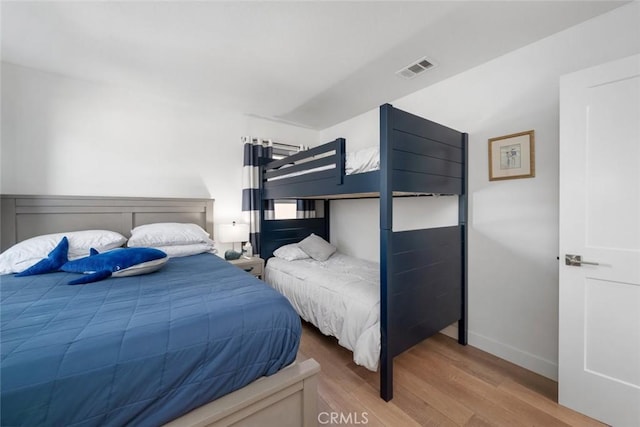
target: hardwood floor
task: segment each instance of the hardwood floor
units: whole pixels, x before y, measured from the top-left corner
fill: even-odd
[[[336,339],[322,335],[316,328],[303,322],[303,335],[300,350],[301,358],[312,357],[322,365],[318,388],[319,394],[319,425],[358,425],[395,427],[424,426],[603,426],[603,424],[557,404],[557,383],[470,346],[462,346],[449,337],[439,334],[426,340],[395,359],[394,372],[394,399],[386,403],[378,395],[379,374],[353,364],[351,352],[339,346]]]

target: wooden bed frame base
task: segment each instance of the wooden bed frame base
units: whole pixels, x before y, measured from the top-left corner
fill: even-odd
[[[269,377],[264,377],[238,390],[219,399],[192,411],[165,425],[169,427],[240,426],[274,426],[287,427],[314,426],[318,425],[317,416],[317,376],[320,370],[319,364],[313,359],[309,359],[302,362],[298,362]]]
[[[205,199],[114,197],[5,195],[1,195],[0,200],[1,251],[13,244],[37,235],[91,229],[104,229],[118,232],[128,237],[135,226],[156,222],[189,222],[198,224],[213,236],[213,199]],[[273,426],[317,426],[317,377],[320,370],[319,364],[313,359],[296,362],[271,376],[261,378],[236,391],[198,408],[170,422],[167,426]]]

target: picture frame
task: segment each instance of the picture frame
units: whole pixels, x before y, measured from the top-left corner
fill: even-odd
[[[529,178],[535,177],[535,142],[534,129],[529,131],[521,132],[488,139],[489,168],[489,180],[492,181],[512,179]]]

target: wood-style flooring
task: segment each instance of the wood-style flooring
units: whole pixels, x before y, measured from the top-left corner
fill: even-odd
[[[314,327],[303,322],[303,334],[300,350],[301,358],[312,357],[321,364],[318,392],[319,425],[356,425],[396,427],[425,426],[604,426],[601,423],[557,404],[557,383],[473,347],[460,345],[454,340],[442,334],[429,338],[396,358],[394,365],[394,398],[389,402],[383,402],[378,393],[379,375],[355,364],[351,352],[339,346],[335,338],[324,336]]]

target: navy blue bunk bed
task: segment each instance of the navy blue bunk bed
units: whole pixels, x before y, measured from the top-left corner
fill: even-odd
[[[380,395],[386,402],[393,398],[393,361],[394,357],[453,323],[458,321],[458,343],[467,344],[467,149],[468,135],[385,104],[380,107],[380,170],[345,176],[345,142],[342,138],[280,160],[270,161],[261,167],[261,199],[266,200],[301,198],[321,200],[324,204],[324,218],[267,220],[261,211],[261,257],[265,260],[273,256],[273,251],[282,245],[299,242],[313,232],[329,241],[329,201],[333,199],[380,197],[380,318],[381,330]],[[393,197],[418,194],[459,195],[458,225],[453,226],[394,232],[392,228],[393,218]]]

